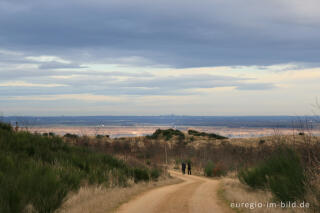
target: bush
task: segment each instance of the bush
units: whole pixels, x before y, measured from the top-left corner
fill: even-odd
[[[107,138],[111,137],[108,135],[103,135],[100,134],[96,135],[97,140],[98,139]]]
[[[134,176],[134,182],[136,183],[142,181],[148,181],[149,179],[149,174],[147,170],[148,169],[144,169],[136,168],[133,170]]]
[[[224,166],[220,163],[218,163],[214,166],[213,171],[213,176],[218,177],[226,174],[226,172]]]
[[[208,161],[205,167],[204,172],[205,176],[212,177],[218,177],[226,174],[224,166],[220,163],[218,163],[215,165],[212,161]]]
[[[211,133],[200,132],[195,130],[188,130],[188,134],[190,135],[197,136],[201,136],[217,139],[226,139],[228,138],[217,134]]]
[[[259,145],[261,145],[265,144],[266,141],[264,139],[260,139],[259,141]]]
[[[243,170],[239,173],[239,177],[240,181],[248,185],[253,188],[257,188],[264,189],[269,188],[276,199],[283,201],[292,201],[303,198],[305,191],[304,185],[305,179],[304,171],[299,157],[296,152],[288,148],[283,148],[283,146],[280,150],[264,162],[260,163],[257,167],[249,169]]]
[[[185,135],[181,131],[170,128],[170,129],[165,130],[157,129],[152,135],[148,135],[147,138],[154,139],[161,138],[159,137],[164,137],[166,141],[167,140],[170,140],[173,136],[177,136],[180,140],[183,139],[185,139]]]
[[[153,168],[150,173],[151,179],[154,180],[158,180],[159,177],[161,173],[159,170],[160,169],[154,168]]]
[[[51,132],[47,133],[50,135],[48,136],[54,137],[55,135],[55,133]]]
[[[73,134],[67,133],[62,137],[73,139],[77,139],[80,137],[76,134]]]
[[[213,175],[213,173],[214,165],[212,161],[208,161],[204,169],[204,172],[205,176],[212,177]]]
[[[0,129],[8,131],[12,131],[13,129],[11,125],[7,123],[0,122]]]
[[[59,207],[63,199],[71,187],[59,180],[59,174],[58,170],[52,169],[48,166],[43,166],[32,160],[23,161],[19,161],[19,158],[12,155],[8,155],[0,159],[2,165],[6,163],[7,167],[1,167],[0,178],[0,186],[1,184],[0,193],[0,212],[22,212],[25,207],[30,203],[39,212],[52,212]]]
[[[93,184],[111,184],[110,180],[112,180],[112,184],[121,186],[126,185],[129,179],[133,179],[136,181],[145,180],[149,180],[149,171],[145,169],[138,170],[127,166],[124,162],[116,159],[108,155],[91,151],[87,149],[69,145],[63,142],[62,138],[50,135],[50,137],[26,132],[13,132],[7,124],[0,123],[0,212],[18,213],[23,212],[26,207],[32,207],[36,212],[43,213],[47,213],[54,212],[61,204],[67,193],[73,190],[77,190],[82,182]]]

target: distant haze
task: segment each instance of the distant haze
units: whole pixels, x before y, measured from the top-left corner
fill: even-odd
[[[177,126],[206,126],[217,127],[240,128],[246,127],[259,128],[306,128],[304,129],[318,127],[320,123],[318,117],[312,116],[305,117],[287,116],[176,116],[173,115],[169,116],[75,116],[31,117],[24,116],[22,117],[12,116],[8,117],[4,117],[1,119],[14,125],[17,121],[20,126],[76,126],[101,126],[99,127],[108,126],[165,126],[173,128]]]

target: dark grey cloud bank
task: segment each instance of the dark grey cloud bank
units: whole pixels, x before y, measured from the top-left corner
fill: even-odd
[[[281,0],[258,1],[252,0],[202,0],[197,2],[188,0],[164,1],[143,1],[139,0],[109,1],[96,0],[90,1],[73,0],[55,1],[33,0],[24,1],[2,0],[0,4],[0,47],[7,49],[13,49],[36,55],[47,54],[62,56],[76,62],[70,66],[75,67],[84,62],[107,62],[120,60],[126,57],[136,56],[144,59],[131,62],[143,65],[163,65],[175,67],[193,67],[227,65],[264,65],[294,62],[317,62],[320,54],[320,30],[319,1]],[[41,68],[60,68],[60,64],[43,64]]]

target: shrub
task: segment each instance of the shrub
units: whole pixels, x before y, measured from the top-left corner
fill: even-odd
[[[96,135],[97,140],[98,139],[107,138],[111,137],[108,135],[103,135],[100,134]]]
[[[116,159],[108,155],[91,151],[87,149],[69,145],[63,142],[62,138],[55,136],[51,137],[28,133],[29,132],[16,132],[8,131],[7,125],[0,123],[0,127],[5,127],[0,129],[0,212],[18,213],[23,212],[26,207],[31,208],[40,213],[48,213],[53,212],[58,208],[68,192],[72,190],[77,190],[82,182],[93,184],[103,184],[126,185],[128,180],[133,178],[137,181],[144,180],[149,180],[149,173],[147,169],[143,169],[139,170],[128,167],[124,162]]]
[[[0,122],[0,129],[8,131],[12,131],[13,129],[11,125],[7,123]]]
[[[218,163],[214,166],[213,171],[213,176],[219,177],[220,176],[225,175],[226,172],[224,166],[220,163]]]
[[[151,179],[154,180],[158,180],[159,177],[161,173],[159,170],[160,169],[154,168],[153,168],[150,173]]]
[[[67,133],[62,137],[74,139],[76,139],[80,137],[76,134],[73,134]]]
[[[204,169],[204,172],[205,176],[212,177],[213,175],[213,173],[214,165],[212,161],[208,161]]]
[[[214,133],[209,133],[201,132],[194,130],[188,130],[188,134],[190,135],[197,136],[201,136],[217,139],[226,139],[228,138]]]
[[[260,139],[259,141],[259,145],[261,145],[265,144],[266,141],[264,139]]]
[[[134,176],[134,182],[136,183],[142,181],[148,181],[149,179],[149,174],[147,170],[148,169],[144,169],[136,168],[133,170]]]
[[[211,161],[208,161],[204,169],[204,172],[205,176],[212,177],[218,177],[224,175],[226,172],[224,166],[220,163],[215,164]]]
[[[281,147],[279,151],[271,156],[271,157],[254,168],[243,170],[239,173],[239,177],[240,181],[248,185],[253,188],[259,188],[264,189],[269,188],[276,199],[283,201],[293,201],[296,199],[300,199],[303,197],[305,190],[304,186],[305,178],[304,171],[299,157],[296,152],[288,148]]]
[[[51,132],[49,132],[49,136],[54,137],[55,135],[55,133]]]
[[[159,137],[164,137],[166,141],[167,140],[170,140],[173,136],[177,136],[180,140],[183,139],[185,139],[185,135],[180,130],[176,130],[171,128],[166,130],[157,129],[152,135],[148,135],[147,138],[154,139],[161,138]]]
[[[0,159],[1,163],[2,164],[6,163],[6,168],[2,167],[0,174],[0,183],[1,187],[0,192],[0,212],[22,212],[25,207],[30,203],[39,212],[52,212],[59,207],[63,199],[71,187],[59,180],[58,170],[52,169],[48,166],[43,166],[32,160],[19,161],[19,158],[9,154],[8,156]]]

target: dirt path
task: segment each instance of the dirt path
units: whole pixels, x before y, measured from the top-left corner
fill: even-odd
[[[182,183],[159,188],[146,192],[125,204],[124,204],[115,212],[122,213],[181,213],[213,213],[230,212],[229,208],[220,205],[220,202],[217,197],[217,193],[219,181],[196,176],[183,175],[177,172],[171,171],[171,175],[184,180]]]

